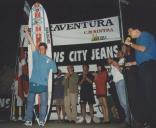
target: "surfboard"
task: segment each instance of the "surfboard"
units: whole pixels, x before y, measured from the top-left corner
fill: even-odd
[[[40,42],[43,42],[47,44],[47,48],[46,55],[51,58],[52,58],[52,48],[51,43],[50,32],[48,20],[47,15],[44,8],[43,7],[40,3],[36,2],[37,3],[34,3],[31,9],[29,17],[29,21],[28,25],[30,33],[36,47],[38,47]],[[45,123],[47,120],[47,119],[49,112],[51,103],[52,93],[52,71],[50,71],[48,81],[48,102],[47,113],[45,119]],[[32,64],[33,61],[31,48],[32,47],[28,46],[28,57],[29,75],[29,79],[30,79],[32,72],[33,65]],[[39,95],[36,95],[35,102],[35,106],[40,104],[39,97]],[[38,111],[37,113],[35,108],[34,109],[34,113],[37,121],[39,124]]]

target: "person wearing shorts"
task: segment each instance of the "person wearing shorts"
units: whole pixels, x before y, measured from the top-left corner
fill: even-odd
[[[93,90],[93,85],[94,77],[89,71],[89,67],[86,63],[84,66],[83,64],[83,74],[79,77],[80,93],[80,99],[81,111],[83,119],[83,121],[86,120],[86,107],[87,103],[89,106],[89,110],[91,119],[93,119],[94,115],[93,103],[94,104],[95,104],[95,100]],[[89,123],[92,121],[90,120],[88,123]]]

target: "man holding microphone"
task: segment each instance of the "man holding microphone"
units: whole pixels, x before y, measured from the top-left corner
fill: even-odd
[[[136,62],[138,66],[139,70],[139,80],[141,95],[144,100],[144,103],[142,104],[143,110],[141,122],[143,123],[145,128],[150,128],[150,124],[156,121],[156,103],[155,99],[156,95],[156,77],[155,79],[156,73],[156,41],[154,37],[151,33],[143,31],[137,27],[132,27],[128,29],[128,34],[131,38],[136,40],[136,43],[133,43],[128,37],[124,43],[129,46],[135,50],[135,56]]]

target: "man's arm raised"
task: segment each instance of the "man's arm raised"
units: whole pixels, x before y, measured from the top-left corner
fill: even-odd
[[[36,49],[35,45],[28,31],[28,27],[26,26],[25,25],[24,30],[25,36],[29,43],[27,43],[31,45],[32,52],[33,51],[37,50]]]

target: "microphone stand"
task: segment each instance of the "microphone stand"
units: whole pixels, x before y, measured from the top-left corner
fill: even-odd
[[[125,61],[122,68],[123,68],[122,71],[123,69],[123,73],[124,79],[126,84],[125,85],[126,99],[126,103],[128,107],[129,123],[130,127],[130,128],[134,128],[135,127],[134,123],[134,119],[132,114],[131,111],[129,104],[128,100],[129,102],[128,95],[127,82],[127,77],[126,64],[125,66],[126,62],[125,64],[126,61]]]

